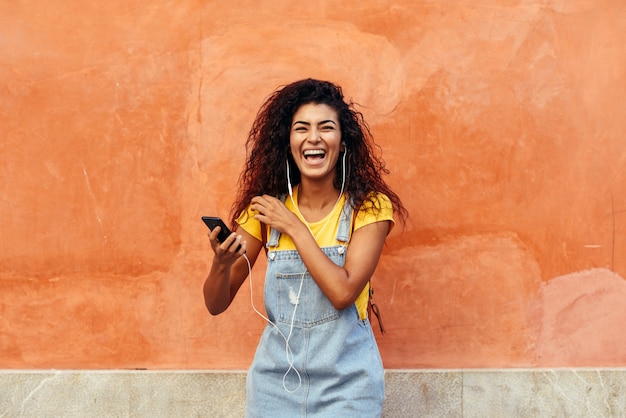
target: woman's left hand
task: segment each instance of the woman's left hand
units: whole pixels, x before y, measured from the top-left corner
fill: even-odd
[[[269,195],[255,196],[251,201],[251,209],[257,213],[253,217],[259,221],[280,231],[289,235],[293,228],[303,224],[294,213],[289,210],[281,200]]]

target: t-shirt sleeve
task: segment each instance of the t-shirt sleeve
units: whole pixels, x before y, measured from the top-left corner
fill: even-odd
[[[261,222],[253,218],[253,212],[249,205],[248,208],[238,217],[237,222],[245,231],[262,242]]]
[[[390,221],[389,233],[393,229],[395,222],[393,215],[393,207],[391,201],[385,194],[378,193],[373,196],[373,199],[367,199],[363,204],[356,215],[354,229],[355,231],[361,227],[377,222],[386,221]]]

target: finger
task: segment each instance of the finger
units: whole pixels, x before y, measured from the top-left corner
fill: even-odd
[[[229,251],[234,253],[239,251],[241,247],[242,236],[241,235],[237,235],[234,240],[230,245],[228,248]]]
[[[254,219],[263,223],[267,223],[269,219],[265,214],[259,211],[254,215],[253,216]]]
[[[217,241],[217,237],[219,234],[221,230],[221,228],[220,226],[216,226],[216,227],[209,231],[208,234],[208,235],[212,242],[213,241]]]
[[[282,203],[279,199],[273,196],[265,194],[265,195],[262,196],[263,201],[266,206],[274,205]]]
[[[255,196],[251,199],[251,203],[262,204],[266,199],[264,198],[268,195],[264,195],[260,196]]]
[[[243,239],[242,235],[237,235],[234,231],[220,246],[224,252],[234,253],[238,252]]]
[[[252,210],[261,211],[267,207],[268,203],[266,199],[262,196],[255,196],[251,201],[251,208]]]
[[[251,199],[250,206],[252,210],[258,210],[258,207],[261,206],[259,197],[257,196],[256,196]]]
[[[246,253],[247,245],[247,241],[243,240],[243,236],[239,235],[231,245],[228,251],[237,256],[238,257],[243,255]]]
[[[234,248],[236,248],[236,252],[235,253],[240,256],[245,254],[246,252],[247,245],[247,241],[241,239],[239,245]]]
[[[210,241],[211,247],[215,253],[216,252],[219,251],[220,245],[220,243],[217,237],[218,237],[221,228],[218,226],[212,230],[207,233],[208,236]]]

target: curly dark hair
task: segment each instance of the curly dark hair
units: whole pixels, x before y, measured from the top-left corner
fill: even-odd
[[[397,194],[393,192],[381,176],[389,173],[382,159],[373,154],[374,148],[380,148],[375,144],[370,130],[361,113],[355,110],[352,102],[346,104],[341,87],[331,82],[312,79],[304,79],[282,87],[272,93],[261,107],[249,133],[246,145],[248,158],[239,180],[239,191],[231,209],[231,225],[236,228],[236,220],[248,206],[254,196],[266,194],[276,197],[287,194],[288,190],[287,182],[286,161],[290,161],[292,185],[300,183],[300,173],[289,151],[291,125],[293,116],[303,104],[324,104],[334,109],[338,115],[343,141],[348,152],[345,184],[344,189],[355,208],[359,208],[367,200],[371,200],[373,204],[372,210],[379,211],[378,202],[373,192],[384,193],[391,201],[394,210],[399,216],[400,220],[404,223],[408,214]],[[342,164],[337,164],[336,171],[335,187],[340,190],[342,178]]]

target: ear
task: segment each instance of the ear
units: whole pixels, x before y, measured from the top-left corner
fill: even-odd
[[[343,140],[341,143],[340,152],[345,152],[346,150],[346,144]]]

